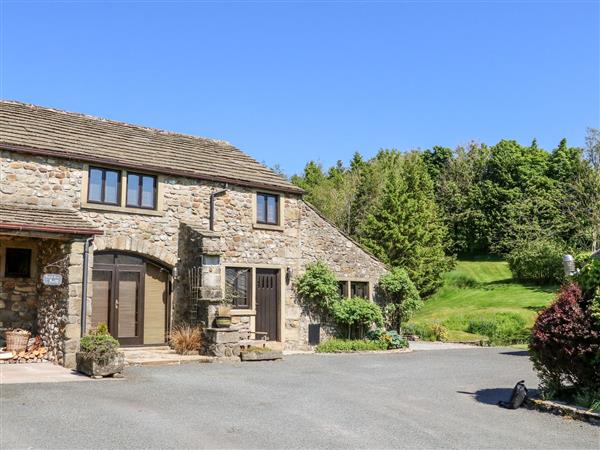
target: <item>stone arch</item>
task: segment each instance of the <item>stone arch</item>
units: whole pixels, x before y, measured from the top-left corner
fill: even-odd
[[[177,263],[177,256],[158,245],[145,239],[142,239],[130,236],[100,236],[95,238],[94,243],[94,251],[100,251],[109,250],[122,251],[136,253],[140,255],[159,262],[169,268],[173,268]]]

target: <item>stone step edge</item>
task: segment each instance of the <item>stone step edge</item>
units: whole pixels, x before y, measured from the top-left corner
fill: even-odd
[[[527,398],[525,404],[530,409],[535,409],[539,411],[548,413],[570,417],[576,420],[584,421],[596,426],[600,426],[600,413],[593,412],[580,407],[568,405],[551,401],[534,398]]]

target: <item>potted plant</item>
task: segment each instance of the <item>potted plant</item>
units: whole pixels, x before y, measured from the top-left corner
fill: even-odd
[[[110,335],[106,324],[100,324],[95,330],[91,330],[89,334],[81,338],[80,345],[81,351],[76,353],[76,365],[78,371],[94,378],[99,378],[107,376],[122,376],[122,372],[124,367],[124,354],[118,351],[119,347],[118,341]]]

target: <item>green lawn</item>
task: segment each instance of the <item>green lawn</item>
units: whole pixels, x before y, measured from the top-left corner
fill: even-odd
[[[445,275],[445,284],[435,295],[425,301],[425,305],[410,322],[423,323],[439,322],[446,326],[449,332],[449,340],[458,341],[480,340],[479,336],[468,333],[461,329],[461,318],[468,316],[487,316],[499,312],[517,313],[524,318],[528,327],[533,324],[538,311],[550,303],[554,297],[557,286],[544,286],[526,285],[513,280],[507,263],[501,260],[487,257],[458,261],[454,270]]]

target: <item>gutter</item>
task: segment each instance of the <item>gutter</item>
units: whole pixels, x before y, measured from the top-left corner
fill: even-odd
[[[77,235],[97,235],[104,234],[102,230],[95,229],[77,228],[62,227],[50,226],[42,226],[30,225],[7,223],[0,223],[0,229],[4,229],[18,231],[36,231],[58,233]]]

